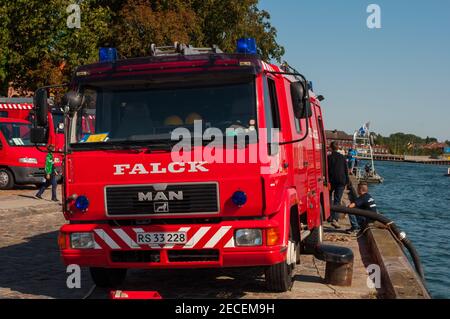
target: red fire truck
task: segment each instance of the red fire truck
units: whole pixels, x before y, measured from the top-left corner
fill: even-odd
[[[322,222],[329,217],[329,196],[327,183],[326,146],[320,100],[310,89],[310,84],[305,77],[287,65],[280,67],[266,63],[258,56],[253,39],[241,39],[236,53],[224,54],[218,48],[200,49],[177,44],[173,49],[152,47],[152,56],[118,61],[113,48],[101,51],[102,62],[77,68],[64,101],[66,115],[66,153],[64,161],[64,215],[69,222],[60,229],[59,245],[64,263],[89,267],[94,282],[99,286],[115,286],[125,279],[127,269],[178,268],[264,267],[267,286],[272,291],[289,291],[293,282],[293,269],[300,260],[300,254],[322,240]],[[217,136],[224,134],[233,144],[215,148],[228,154],[241,150],[248,160],[256,145],[262,156],[270,160],[271,169],[264,171],[266,163],[261,160],[239,162],[198,160],[194,155],[213,151],[207,139],[188,138],[183,155],[193,160],[174,160],[173,131],[181,128],[188,136],[198,126],[201,134],[212,128]],[[34,142],[45,141],[46,125],[37,118],[32,134]],[[36,93],[37,113],[46,113],[47,89],[43,88]],[[247,132],[255,132],[257,137],[237,146],[235,139]],[[278,138],[266,132],[279,131]],[[228,134],[230,128],[238,128],[234,134]],[[87,118],[91,119],[88,126],[83,122]]]
[[[0,189],[10,189],[16,184],[33,184],[40,185],[43,181],[45,174],[44,170],[45,162],[45,153],[38,151],[30,140],[30,135],[31,123],[22,119],[0,118]]]
[[[33,103],[32,98],[0,98],[0,118],[13,118],[25,120],[30,120],[30,112],[33,108]]]
[[[40,145],[39,150],[30,142],[30,132],[31,124],[29,121],[33,121],[33,102],[32,98],[0,98],[0,189],[11,189],[15,185],[32,184],[39,185],[44,181],[45,151],[45,145]],[[58,152],[62,152],[64,148],[64,140],[63,113],[56,108],[51,108],[47,116],[50,129],[48,136],[48,143],[54,145]],[[56,168],[60,174],[62,171],[62,156],[56,153]]]

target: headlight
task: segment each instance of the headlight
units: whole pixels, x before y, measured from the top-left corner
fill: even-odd
[[[37,164],[38,162],[36,158],[19,158],[19,162],[21,163],[28,164]]]
[[[76,249],[91,249],[95,248],[95,243],[93,233],[73,233],[70,235],[71,241],[71,248]]]
[[[235,245],[238,246],[261,246],[262,244],[262,230],[260,229],[240,229],[235,231]]]

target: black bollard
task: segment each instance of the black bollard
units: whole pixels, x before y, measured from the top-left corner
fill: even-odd
[[[332,285],[339,286],[347,286],[347,287],[352,285],[353,267],[354,256],[352,250],[348,248],[344,247],[327,245],[318,245],[316,247],[314,256],[318,259],[326,262],[326,267],[325,282]]]

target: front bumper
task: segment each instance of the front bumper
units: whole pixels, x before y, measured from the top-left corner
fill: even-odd
[[[44,168],[34,167],[22,167],[18,166],[16,167],[9,167],[14,175],[15,183],[18,184],[41,184],[45,182],[45,172]],[[61,180],[61,168],[56,166],[56,171],[58,172],[57,181],[60,182]]]
[[[43,168],[33,167],[23,167],[17,166],[19,167],[9,167],[12,172],[14,175],[15,183],[18,184],[39,184],[44,182],[45,178],[45,171]]]
[[[89,267],[150,269],[155,268],[211,268],[268,266],[280,263],[286,259],[286,249],[280,244],[273,246],[267,246],[264,239],[262,246],[248,247],[236,247],[234,240],[234,233],[236,229],[247,228],[258,228],[263,229],[263,239],[265,235],[265,229],[277,226],[268,224],[268,221],[242,221],[238,222],[223,222],[215,224],[153,225],[145,226],[113,227],[103,224],[72,224],[64,225],[61,229],[61,235],[63,239],[64,247],[60,247],[63,260],[66,265],[73,264]],[[136,233],[141,231],[148,232],[168,232],[187,231],[188,241],[186,245],[137,245]],[[91,249],[70,249],[70,234],[74,232],[94,232],[95,248]]]

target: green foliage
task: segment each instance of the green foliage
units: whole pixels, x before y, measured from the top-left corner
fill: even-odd
[[[401,155],[435,155],[436,152],[434,151],[423,149],[424,145],[439,141],[435,138],[431,137],[422,138],[413,134],[398,133],[392,134],[388,137],[383,137],[382,135],[373,133],[376,144],[381,145],[387,146],[390,150],[390,154]]]
[[[11,1],[1,0],[0,7],[0,94],[5,92],[9,82],[13,82],[15,86],[34,90],[39,86],[59,83],[68,81],[74,68],[80,65],[97,61],[99,47],[109,45],[118,47],[121,57],[127,58],[148,55],[151,43],[155,43],[159,46],[171,45],[176,41],[201,46],[219,45],[225,52],[233,52],[237,39],[244,36],[256,38],[262,58],[280,60],[285,51],[276,41],[277,31],[269,22],[270,17],[268,13],[257,8],[258,0],[86,0],[82,1],[66,0],[21,0]],[[69,4],[81,3],[81,29],[69,29],[66,24],[69,15],[66,11]]]

